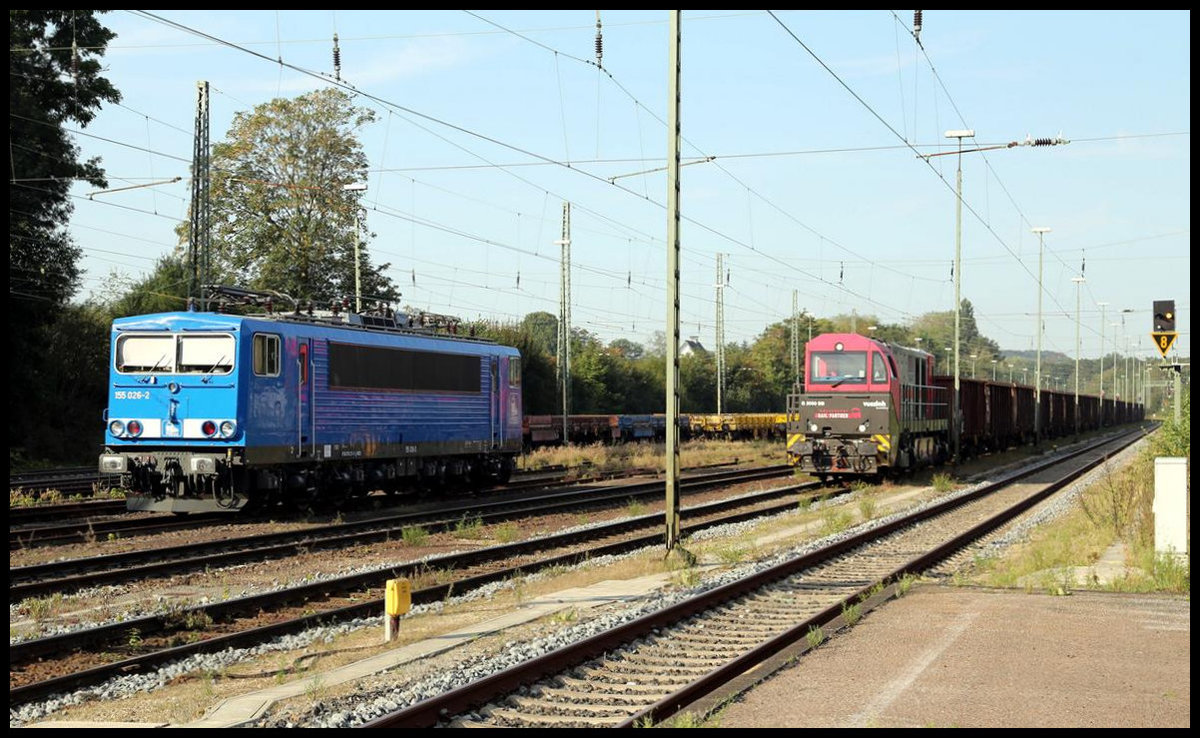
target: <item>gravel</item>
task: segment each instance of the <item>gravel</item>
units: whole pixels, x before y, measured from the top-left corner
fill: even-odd
[[[871,520],[841,532],[791,548],[766,559],[712,574],[690,589],[658,593],[616,612],[596,612],[592,617],[525,642],[507,641],[495,653],[467,658],[428,677],[409,684],[383,684],[357,687],[353,694],[328,700],[293,714],[265,717],[251,727],[353,727],[477,680],[725,584],[915,512],[911,509]],[[10,727],[17,727],[45,717],[62,708],[93,700],[116,700],[140,692],[154,691],[181,675],[198,671],[218,671],[231,665],[272,652],[300,649],[317,642],[329,642],[339,635],[366,628],[379,628],[382,618],[374,617],[310,629],[298,634],[281,637],[251,649],[227,649],[218,653],[198,655],[170,664],[150,673],[117,677],[99,685],[10,709]],[[1003,547],[1023,538],[1032,528],[1065,512],[1081,491],[1107,472],[1102,466],[1076,482],[988,546]],[[449,599],[453,603],[484,599],[515,585],[510,581],[492,583]],[[698,540],[738,534],[760,523],[762,519],[721,526],[697,533],[692,538]],[[593,568],[660,549],[654,546],[620,555],[599,557],[569,568]],[[917,510],[972,492],[992,481],[987,479],[921,504]],[[415,606],[406,617],[442,610],[446,602]],[[1110,463],[1124,464],[1135,455],[1141,442],[1115,456]],[[781,519],[798,514],[799,510],[778,514],[770,519]],[[535,573],[525,577],[526,582],[542,579],[546,574]],[[809,509],[818,509],[822,503],[816,500]],[[1018,466],[1027,466],[1040,460],[1034,459]],[[842,505],[853,496],[838,499]]]

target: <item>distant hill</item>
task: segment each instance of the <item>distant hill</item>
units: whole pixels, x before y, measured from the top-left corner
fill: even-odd
[[[1052,363],[1073,362],[1075,358],[1062,353],[1063,352],[1043,350],[1041,355],[1043,363]],[[1016,358],[1036,362],[1037,354],[1036,350],[1027,350],[1023,351],[1015,350],[1003,349],[1002,353],[1008,359]]]

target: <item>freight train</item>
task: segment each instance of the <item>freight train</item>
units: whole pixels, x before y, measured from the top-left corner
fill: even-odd
[[[954,377],[934,375],[934,356],[922,350],[894,345],[857,334],[825,334],[812,338],[806,347],[804,388],[789,395],[787,403],[787,462],[822,479],[837,476],[874,475],[887,470],[905,470],[944,462],[951,455]],[[1081,431],[1142,420],[1144,415],[1140,404],[1080,394],[1077,407],[1073,393],[1042,390],[1038,403],[1034,387],[1005,382],[959,378],[958,428],[961,453],[968,455]]]
[[[112,322],[109,396],[105,419],[105,448],[98,462],[101,474],[120,474],[130,509],[181,513],[239,509],[249,505],[312,500],[321,495],[352,497],[374,489],[431,488],[452,481],[478,485],[507,482],[522,447],[521,356],[516,349],[475,338],[453,335],[401,314],[314,313],[310,311],[243,315],[186,311],[121,318]]]

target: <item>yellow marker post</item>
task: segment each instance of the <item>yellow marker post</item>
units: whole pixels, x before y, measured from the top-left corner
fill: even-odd
[[[411,607],[411,583],[407,579],[399,578],[387,581],[385,588],[385,627],[384,642],[391,642],[398,636],[400,616],[410,611]]]

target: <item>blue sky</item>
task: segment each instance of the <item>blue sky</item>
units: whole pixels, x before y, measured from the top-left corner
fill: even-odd
[[[682,168],[683,333],[712,342],[716,253],[727,254],[726,333],[731,340],[750,340],[767,325],[790,315],[794,289],[802,307],[820,317],[855,310],[895,323],[953,306],[955,156],[916,157],[953,148],[944,131],[973,127],[980,146],[1061,134],[1067,146],[1010,148],[963,155],[963,295],[974,303],[982,330],[1006,349],[1030,350],[1036,333],[1038,242],[1031,227],[1046,226],[1043,284],[1044,348],[1074,355],[1075,277],[1086,259],[1081,315],[1083,356],[1100,354],[1101,302],[1108,302],[1104,346],[1124,335],[1136,356],[1157,356],[1148,336],[1152,300],[1176,299],[1182,353],[1190,356],[1190,12],[925,11],[920,50],[910,34],[913,11],[683,11],[682,120],[684,162],[714,157]],[[300,95],[327,83],[273,61],[331,75],[333,32],[339,35],[343,79],[384,102],[360,98],[377,120],[359,131],[371,166],[365,198],[375,260],[389,262],[406,304],[469,318],[515,319],[534,310],[558,311],[558,236],[563,200],[572,202],[573,323],[608,339],[644,340],[665,326],[666,175],[666,162],[667,11],[601,11],[604,72],[595,63],[596,11],[325,11],[149,11],[158,16],[266,56],[266,60],[127,10],[102,16],[117,35],[104,59],[108,77],[123,93],[121,106],[107,106],[78,141],[86,156],[101,156],[113,187],[181,176],[179,183],[77,199],[71,229],[85,253],[84,296],[142,274],[175,243],[173,228],[186,214],[196,80],[212,84],[211,139],[223,140],[233,115],[278,96]]]

